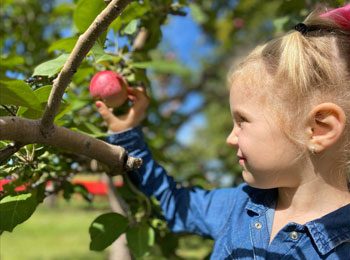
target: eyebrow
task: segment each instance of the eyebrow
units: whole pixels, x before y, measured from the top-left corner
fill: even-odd
[[[238,108],[239,109],[231,110],[231,114],[234,116],[239,116],[248,117],[249,115],[250,114],[242,109]]]

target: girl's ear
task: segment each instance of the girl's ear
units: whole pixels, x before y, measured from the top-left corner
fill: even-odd
[[[346,117],[343,109],[339,106],[333,103],[323,103],[314,107],[311,112],[309,116],[310,120],[308,126],[308,132],[310,137],[308,145],[309,149],[313,150],[317,153],[322,151],[336,143],[340,138],[344,130],[346,121]]]

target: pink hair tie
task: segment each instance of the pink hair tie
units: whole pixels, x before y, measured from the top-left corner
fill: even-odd
[[[348,4],[344,6],[327,12],[319,16],[323,18],[328,18],[334,20],[337,24],[346,29],[350,30],[350,4]]]

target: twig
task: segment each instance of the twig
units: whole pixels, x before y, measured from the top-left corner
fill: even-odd
[[[150,199],[134,185],[130,179],[127,173],[125,174],[123,174],[124,179],[126,183],[129,187],[131,191],[135,193],[137,195],[141,197],[145,204],[145,214],[146,216],[150,216],[152,211],[152,207]]]
[[[2,105],[2,107],[4,107],[12,116],[16,116],[16,114],[9,108],[5,105]]]
[[[144,27],[142,27],[138,33],[136,37],[132,46],[132,51],[136,51],[142,49],[146,41],[148,36],[148,32],[146,28]]]
[[[53,85],[41,122],[41,129],[44,136],[49,136],[54,129],[53,123],[61,102],[65,90],[71,81],[73,76],[86,55],[91,49],[102,32],[106,31],[108,27],[121,13],[128,4],[134,0],[112,0],[102,12],[98,15],[94,21],[85,32],[85,33],[80,36],[73,50],[70,54],[63,68],[58,75],[58,76],[54,81]]]
[[[25,144],[17,142],[13,143],[8,144],[5,148],[0,149],[0,165],[7,159],[14,154],[20,150]]]
[[[188,14],[184,11],[178,10],[170,10],[169,13],[173,15],[185,16]]]

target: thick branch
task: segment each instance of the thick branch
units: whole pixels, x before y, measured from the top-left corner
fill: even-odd
[[[141,164],[141,159],[137,159],[130,156],[127,153],[123,148],[115,145],[112,145],[102,141],[57,125],[53,125],[54,130],[52,135],[46,137],[41,131],[39,120],[32,120],[15,117],[0,117],[0,140],[11,140],[25,144],[36,143],[48,145],[69,150],[75,153],[81,154],[97,160],[109,166],[112,174],[118,174],[124,171],[129,171],[139,168]]]
[[[123,10],[132,0],[113,0],[108,5],[96,18],[94,22],[90,26],[85,33],[80,36],[74,48],[60,73],[54,81],[53,87],[41,121],[43,134],[47,135],[51,134],[53,127],[53,123],[61,102],[62,97],[68,85],[71,81],[74,74],[83,60],[94,44],[102,32],[106,31],[108,27],[120,14]]]

